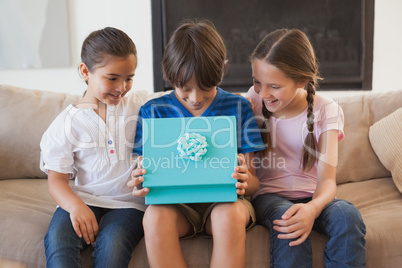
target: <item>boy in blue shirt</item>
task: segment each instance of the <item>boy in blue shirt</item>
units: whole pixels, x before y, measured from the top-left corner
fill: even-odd
[[[211,116],[235,116],[237,121],[238,155],[238,165],[231,177],[238,180],[236,184],[236,194],[250,196],[255,193],[259,185],[251,162],[254,156],[254,152],[264,148],[250,104],[245,98],[224,91],[217,86],[222,80],[226,63],[226,49],[222,39],[211,23],[205,21],[196,23],[190,22],[182,24],[173,34],[166,47],[162,63],[164,79],[168,81],[176,88],[169,94],[148,102],[141,108],[136,133],[134,153],[142,156],[142,131],[141,118],[161,118]],[[143,221],[148,260],[151,267],[187,267],[180,246],[179,238],[202,234],[213,235],[213,249],[211,261],[211,267],[245,267],[246,254],[245,250],[246,230],[254,226],[255,216],[254,210],[249,200],[240,198],[234,203],[217,203],[150,205],[146,210]],[[128,183],[129,187],[134,187],[133,196],[145,196],[150,189],[146,188],[138,190],[135,186],[144,181],[142,176],[146,171],[142,169],[137,169],[132,173],[133,180]]]

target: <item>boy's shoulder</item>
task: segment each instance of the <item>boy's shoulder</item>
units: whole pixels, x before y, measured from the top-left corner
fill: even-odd
[[[218,100],[213,104],[215,113],[223,115],[233,115],[238,116],[240,113],[242,120],[253,116],[253,112],[252,110],[251,103],[245,98],[243,96],[220,90],[218,96]]]

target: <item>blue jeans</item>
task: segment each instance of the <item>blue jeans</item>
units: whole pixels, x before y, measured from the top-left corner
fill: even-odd
[[[359,211],[354,205],[344,200],[335,199],[324,208],[320,215],[315,221],[313,229],[328,236],[329,240],[327,243],[324,253],[325,266],[328,268],[339,267],[353,267],[360,268],[366,266],[366,259],[365,238],[366,228]],[[286,210],[296,203],[308,203],[312,198],[291,201],[274,194],[266,194],[257,196],[253,202],[257,218],[257,223],[266,226],[270,231],[271,253],[271,267],[280,267],[289,268],[296,267],[300,268],[305,267],[312,268],[312,255],[311,242],[309,237],[301,244],[290,248],[289,244],[290,240],[280,239],[276,238],[280,232],[274,231],[272,222],[276,219],[280,219]]]
[[[99,226],[99,231],[93,246],[93,267],[128,267],[134,248],[144,235],[143,231],[142,222],[144,212],[134,209],[129,208],[125,209],[109,209],[89,206],[94,213]],[[47,263],[47,268],[58,267],[56,268],[67,267],[81,267],[81,252],[87,246],[84,239],[78,237],[73,228],[70,218],[70,214],[58,206],[50,223],[49,228],[44,240]]]

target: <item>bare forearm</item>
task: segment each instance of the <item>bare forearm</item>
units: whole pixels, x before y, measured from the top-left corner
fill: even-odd
[[[75,207],[80,204],[81,205],[85,203],[76,195],[72,189],[69,184],[69,174],[62,174],[54,171],[50,171],[48,178],[48,186],[49,192],[52,197],[57,204],[66,211],[71,213],[71,210]]]
[[[317,213],[316,217],[318,217],[327,204],[331,202],[335,198],[337,189],[336,182],[336,169],[338,154],[338,130],[330,130],[325,132],[320,136],[319,143],[319,159],[317,167],[317,187],[311,202],[316,208]]]
[[[319,216],[327,204],[328,204],[335,198],[336,194],[336,184],[334,180],[332,180],[328,179],[320,183],[316,190],[310,203],[316,208],[316,218]]]

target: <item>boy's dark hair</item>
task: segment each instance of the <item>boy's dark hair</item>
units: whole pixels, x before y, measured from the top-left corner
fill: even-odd
[[[316,144],[313,131],[314,129],[314,116],[313,111],[314,101],[314,97],[318,80],[323,79],[319,76],[318,65],[313,48],[307,36],[301,30],[295,29],[279,29],[267,35],[256,47],[250,57],[251,62],[255,59],[263,60],[283,71],[286,76],[297,82],[308,81],[306,86],[307,96],[306,100],[308,104],[307,113],[307,127],[309,132],[306,137],[302,153],[302,160],[303,170],[308,171],[313,167],[317,159],[316,152]],[[263,140],[266,145],[266,152],[271,149],[271,145],[268,121],[272,114],[266,109],[264,102],[262,110],[265,120],[262,128],[267,133],[262,133]]]
[[[163,78],[175,87],[183,87],[190,79],[194,74],[197,84],[200,89],[204,89],[216,86],[220,84],[223,78],[227,57],[226,48],[222,39],[212,23],[204,20],[199,22],[187,21],[182,24],[175,30],[166,46],[162,62]]]
[[[124,32],[118,29],[111,27],[106,27],[106,28],[94,31],[84,40],[81,51],[81,61],[86,64],[88,70],[92,72],[95,68],[102,67],[106,65],[106,57],[111,56],[123,58],[126,58],[131,55],[137,56],[136,46],[130,37]]]

